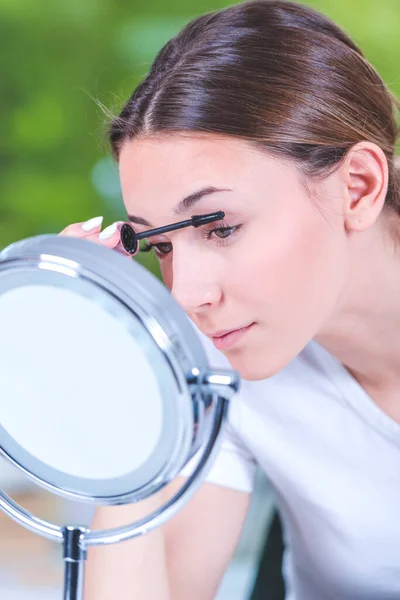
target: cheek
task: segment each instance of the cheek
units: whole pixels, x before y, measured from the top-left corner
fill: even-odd
[[[166,260],[164,261],[160,261],[160,269],[162,278],[166,286],[170,291],[172,290],[173,282],[173,276],[172,261],[170,260]]]
[[[235,273],[242,273],[241,278],[235,276],[234,284],[231,288],[232,297],[236,299],[235,306],[241,309],[241,314],[252,317],[261,325],[249,339],[249,343],[228,354],[232,367],[240,372],[244,379],[255,380],[269,377],[277,373],[295,357],[311,339],[315,337],[332,314],[339,302],[340,293],[344,285],[346,274],[346,247],[339,234],[335,237],[333,232],[318,225],[312,227],[308,224],[302,230],[279,232],[265,236],[265,242],[256,249],[245,263],[238,264]]]
[[[345,269],[345,247],[339,231],[335,231],[320,215],[313,215],[309,218],[298,220],[290,225],[265,232],[256,246],[252,248],[252,256],[243,261],[242,266],[238,265],[236,272],[242,275],[241,280],[236,282],[238,292],[247,297],[249,305],[258,305],[262,311],[277,316],[281,315],[289,321],[293,318],[305,318],[312,312],[316,318],[332,309],[342,285]]]

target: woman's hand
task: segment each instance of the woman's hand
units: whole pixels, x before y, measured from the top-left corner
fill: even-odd
[[[127,256],[132,256],[126,252],[120,241],[120,229],[124,222],[125,221],[118,221],[101,231],[103,217],[96,217],[82,223],[76,223],[68,225],[65,229],[61,231],[59,235],[61,236],[82,238],[115,250]]]

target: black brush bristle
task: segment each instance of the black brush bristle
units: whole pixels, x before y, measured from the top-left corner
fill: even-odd
[[[192,216],[192,225],[195,227],[203,226],[204,225],[224,218],[225,214],[222,210],[218,212],[206,215],[198,215]]]

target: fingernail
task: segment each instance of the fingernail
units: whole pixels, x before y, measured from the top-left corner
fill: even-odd
[[[82,224],[82,229],[87,232],[92,230],[101,226],[103,220],[103,216],[99,216],[91,219]]]
[[[117,228],[117,223],[113,223],[113,224],[109,226],[105,229],[99,234],[99,239],[101,240],[105,240],[111,238],[114,233],[116,232]]]

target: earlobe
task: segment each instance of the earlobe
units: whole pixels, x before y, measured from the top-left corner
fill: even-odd
[[[369,142],[359,142],[348,151],[344,165],[346,185],[345,220],[345,225],[348,231],[364,231],[371,227],[377,220],[383,208],[387,192],[388,182],[388,166],[385,154],[377,145]]]

